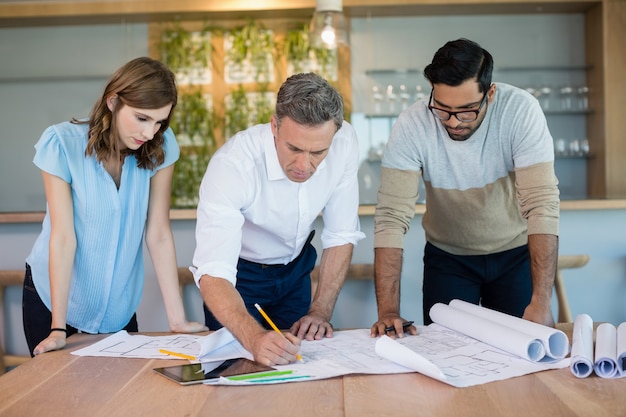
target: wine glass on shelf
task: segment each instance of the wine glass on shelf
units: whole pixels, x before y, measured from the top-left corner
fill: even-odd
[[[545,111],[547,110],[551,110],[550,101],[552,90],[549,86],[543,86],[538,89],[540,95],[539,98],[541,108]]]
[[[382,93],[377,85],[374,85],[372,88],[373,114],[380,114],[382,111],[382,103],[384,99],[384,97]]]
[[[397,95],[394,91],[394,89],[393,85],[389,84],[387,87],[386,96],[388,104],[388,109],[389,113],[393,115],[394,114],[396,113],[396,107]]]
[[[423,90],[422,86],[418,84],[415,89],[416,91],[414,101],[418,101],[426,96],[426,95],[423,91]]]
[[[561,104],[561,110],[568,111],[574,110],[573,109],[573,101],[572,103],[574,90],[572,86],[564,86],[560,88]]]
[[[589,89],[586,85],[582,85],[577,88],[578,100],[578,108],[581,110],[586,111],[588,108],[588,97]]]
[[[555,156],[558,157],[562,157],[567,155],[567,148],[565,139],[561,138],[557,138],[554,142],[554,148]]]
[[[410,98],[410,94],[408,93],[406,85],[402,84],[401,84],[399,88],[400,92],[399,93],[399,97],[401,105],[401,110],[404,110],[408,108]]]
[[[571,139],[568,144],[569,150],[569,154],[572,156],[577,157],[582,155],[581,150],[580,143],[578,139]]]
[[[580,147],[581,152],[583,156],[588,156],[590,152],[590,147],[588,139],[585,138],[581,140]]]

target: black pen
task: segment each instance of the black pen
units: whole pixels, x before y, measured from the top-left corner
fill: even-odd
[[[404,331],[408,329],[412,324],[413,326],[414,321],[406,321],[408,322],[404,322],[402,326],[403,330]],[[385,328],[385,333],[393,331],[395,332],[395,326],[390,326]]]

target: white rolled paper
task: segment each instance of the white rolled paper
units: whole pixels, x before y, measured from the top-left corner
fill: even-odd
[[[545,350],[545,354],[551,358],[558,359],[562,359],[566,357],[569,352],[569,341],[566,334],[559,330],[520,318],[483,307],[464,301],[458,299],[450,301],[449,305],[453,307],[500,324],[509,328],[513,328],[520,332],[524,333],[540,340]]]
[[[593,349],[593,322],[590,316],[586,314],[580,314],[575,318],[573,329],[573,339],[572,344],[570,369],[573,375],[579,378],[586,378],[592,373],[594,368]]]
[[[617,332],[615,326],[610,323],[603,323],[598,326],[596,333],[596,345],[594,370],[597,375],[603,378],[610,378],[615,377],[618,371],[617,366],[617,351],[616,344]]]
[[[621,376],[626,376],[626,322],[622,322],[618,327],[617,332],[617,365],[619,372]]]
[[[430,317],[436,323],[517,356],[535,362],[540,361],[545,355],[545,350],[543,344],[539,339],[483,317],[478,316],[442,303],[437,303],[430,309]]]

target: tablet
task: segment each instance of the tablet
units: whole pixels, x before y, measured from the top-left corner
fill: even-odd
[[[275,370],[276,369],[245,358],[237,358],[223,361],[197,363],[158,368],[154,368],[154,371],[167,378],[182,385],[186,385],[202,383],[209,383],[212,381],[218,381],[220,377],[224,377],[244,375]]]

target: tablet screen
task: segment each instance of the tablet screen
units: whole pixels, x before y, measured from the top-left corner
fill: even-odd
[[[223,361],[198,363],[159,368],[155,368],[154,371],[180,384],[184,385],[202,383],[213,380],[217,380],[222,377],[241,375],[274,370],[273,368],[245,358],[237,358]]]

